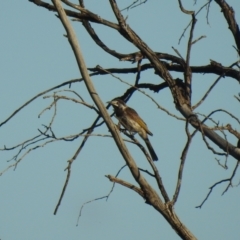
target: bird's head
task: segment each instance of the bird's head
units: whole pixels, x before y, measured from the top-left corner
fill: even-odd
[[[114,108],[115,109],[121,109],[122,110],[126,108],[127,107],[124,101],[118,98],[116,98],[114,99],[109,102]]]

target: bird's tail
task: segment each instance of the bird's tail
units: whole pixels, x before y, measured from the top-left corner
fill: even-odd
[[[144,140],[146,141],[145,142],[149,151],[150,154],[153,161],[157,161],[158,159],[158,158],[150,142],[148,138]]]

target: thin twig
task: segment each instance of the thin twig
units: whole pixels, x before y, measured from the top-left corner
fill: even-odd
[[[141,168],[139,168],[139,170],[146,173],[152,177],[156,178],[154,177],[156,176],[147,170],[145,170]]]
[[[106,201],[107,201],[113,191],[115,184],[115,182],[114,182],[111,189],[106,197]],[[115,177],[119,177],[118,176],[120,173],[127,165],[125,163],[125,165],[121,167],[115,176]]]
[[[230,178],[229,179],[229,183],[225,190],[223,191],[222,195],[223,195],[227,192],[230,187],[230,186],[234,186],[232,185],[232,181],[235,175],[240,163],[239,162],[238,160],[236,164],[236,165],[232,174]]]
[[[178,44],[180,44],[182,38],[183,38],[186,31],[191,24],[192,23],[192,19],[187,26],[185,28],[179,39]],[[209,2],[208,2],[201,7],[200,8],[196,13],[195,16],[196,16],[200,13],[203,8],[209,4]]]
[[[228,179],[223,179],[225,180],[222,180],[216,183],[209,188],[210,189],[207,195],[203,201],[200,205],[195,207],[196,208],[200,208],[201,210],[201,208],[208,198],[213,190],[215,186],[216,186],[224,182],[229,181]]]
[[[229,182],[228,186],[226,188],[223,192],[222,195],[225,193],[226,193],[230,186],[232,186],[232,180],[236,173],[237,169],[239,165],[239,160],[236,164],[236,165],[232,174],[230,177],[231,178],[224,179],[220,181],[217,182],[208,189],[210,189],[207,195],[203,201],[199,206],[196,206],[196,208],[201,208],[206,201],[209,197],[214,188],[218,185],[224,182]]]
[[[209,88],[202,98],[200,99],[198,103],[196,103],[193,107],[192,105],[192,110],[196,109],[207,97],[211,91],[216,85],[222,77],[224,77],[226,73],[225,72],[221,74],[214,82]],[[236,65],[237,62],[235,62],[228,67],[229,68],[231,68]]]
[[[193,41],[192,41],[191,45],[193,45],[199,41],[204,38],[206,38],[206,36],[205,35],[198,37],[198,38]]]
[[[95,110],[98,115],[99,113],[98,109],[97,109],[92,105],[82,101],[80,101],[76,99],[65,96],[55,95],[47,95],[49,96],[44,96],[44,100],[45,98],[49,98],[53,97],[54,99],[54,101],[58,101],[59,99],[63,99],[73,101],[73,102],[81,104],[91,109]]]
[[[210,146],[205,137],[204,131],[203,130],[202,125],[203,124],[199,123],[199,127],[200,131],[202,134],[202,138],[206,145],[208,149],[212,151],[214,154],[222,156],[226,156],[229,154],[227,153],[223,153],[217,152],[214,148]]]
[[[8,118],[1,123],[0,122],[0,127],[6,123],[21,110],[36,99],[41,96],[47,93],[63,86],[68,85],[74,83],[83,81],[83,78],[79,79],[76,79],[64,82],[58,85],[44,91],[36,95],[25,103],[20,107],[13,112]],[[96,75],[95,73],[94,75]]]
[[[149,0],[142,0],[144,1],[140,0],[135,0],[133,3],[121,10],[122,11],[127,10],[128,11],[130,9],[134,8],[143,4],[147,2]],[[140,3],[139,4],[135,4],[138,2],[140,1]]]

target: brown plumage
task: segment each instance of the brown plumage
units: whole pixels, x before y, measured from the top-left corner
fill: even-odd
[[[141,118],[135,110],[127,106],[123,100],[116,98],[118,99],[114,99],[110,102],[114,109],[116,116],[120,123],[121,124],[131,133],[135,133],[137,132],[145,142],[147,146],[151,156],[154,161],[155,161],[159,160],[148,138],[148,134],[152,136],[153,135],[148,128],[146,124]]]

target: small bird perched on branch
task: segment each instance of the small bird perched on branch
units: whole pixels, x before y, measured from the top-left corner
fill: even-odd
[[[152,160],[156,161],[159,159],[158,158],[148,138],[148,134],[152,136],[153,135],[148,128],[146,124],[141,118],[135,110],[127,106],[125,102],[122,100],[118,98],[111,100],[110,103],[113,107],[117,118],[122,126],[126,128],[130,133],[138,133],[143,140],[144,140],[152,158]]]

